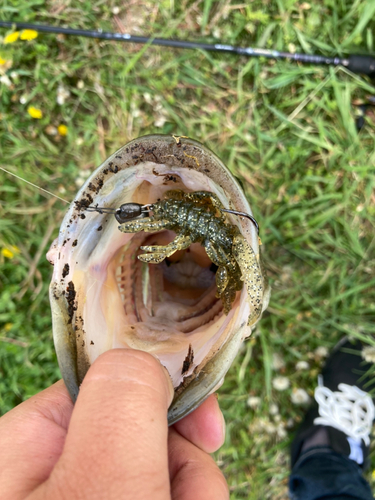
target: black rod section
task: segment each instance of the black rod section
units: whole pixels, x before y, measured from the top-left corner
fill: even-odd
[[[213,44],[193,42],[182,40],[169,39],[153,37],[137,36],[129,34],[59,27],[21,22],[14,22],[0,21],[0,28],[31,29],[43,33],[52,33],[126,42],[132,43],[145,44],[149,43],[153,45],[164,46],[185,49],[199,49],[209,51],[223,52],[232,53],[249,57],[263,57],[271,59],[288,59],[297,62],[315,65],[340,65],[345,67],[355,73],[360,73],[375,77],[375,58],[368,55],[351,55],[345,58],[296,53],[292,53],[256,48],[235,46],[224,44]]]

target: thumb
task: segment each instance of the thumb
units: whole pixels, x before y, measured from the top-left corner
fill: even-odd
[[[83,381],[70,423],[63,452],[48,481],[40,487],[47,491],[38,491],[42,498],[77,498],[81,499],[104,498],[108,500],[122,498],[164,500],[170,498],[170,485],[168,472],[167,445],[168,434],[167,411],[173,396],[173,388],[167,372],[154,357],[144,352],[128,349],[115,349],[102,354],[92,365]]]

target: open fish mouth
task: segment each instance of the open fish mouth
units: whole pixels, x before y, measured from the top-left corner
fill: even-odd
[[[125,203],[137,203],[143,206],[160,201],[172,190],[190,193],[203,191],[213,193],[225,208],[251,214],[251,209],[239,184],[215,154],[200,143],[191,139],[160,135],[150,135],[131,141],[106,160],[92,175],[78,193],[63,221],[59,235],[46,256],[55,267],[50,288],[54,341],[62,375],[73,401],[77,398],[80,385],[91,363],[106,350],[124,347],[144,350],[157,357],[169,372],[175,388],[175,396],[168,413],[168,421],[172,424],[192,411],[221,384],[244,338],[248,337],[268,304],[270,292],[259,254],[259,239],[256,226],[248,218],[227,214],[225,223],[238,227],[238,232],[252,250],[260,288],[259,313],[254,316],[252,304],[245,284],[235,295],[229,311],[225,314],[216,283],[217,266],[210,260],[204,247],[198,241],[174,253],[158,264],[143,262],[136,257],[144,252],[139,247],[169,244],[176,236],[176,232],[166,228],[152,233],[146,231],[127,233],[119,231],[119,224],[113,214],[97,211],[87,211],[88,207],[118,208]]]

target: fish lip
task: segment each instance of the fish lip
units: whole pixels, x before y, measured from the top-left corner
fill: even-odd
[[[99,167],[80,190],[75,201],[82,204],[73,203],[63,221],[62,228],[69,225],[79,227],[82,223],[81,215],[86,216],[84,207],[92,203],[94,196],[101,193],[106,180],[115,179],[119,171],[134,167],[146,161],[174,166],[177,161],[187,169],[202,173],[208,178],[215,181],[225,192],[231,191],[230,196],[234,207],[240,211],[252,213],[239,184],[222,162],[212,151],[198,142],[191,139],[160,135],[147,135],[131,141],[112,155]],[[55,271],[50,290],[50,296],[54,328],[54,339],[60,367],[63,377],[73,401],[75,401],[78,394],[80,384],[90,364],[77,350],[77,345],[74,341],[74,326],[72,322],[72,305],[70,312],[67,301],[67,288],[69,284],[69,273],[63,280],[57,279],[62,267],[58,257],[64,246],[64,240],[68,235],[61,231],[58,240],[49,254],[50,260],[54,260]],[[194,373],[186,378],[187,388],[177,388],[168,413],[168,420],[171,425],[195,409],[215,388],[218,382],[225,374],[234,358],[242,339],[248,335],[249,329],[245,324],[241,324],[218,353],[206,364],[208,371],[197,378]],[[252,222],[238,219],[232,219],[240,226],[243,234],[257,240]],[[55,331],[65,331],[63,336],[55,335]],[[194,396],[193,388],[199,396]],[[87,256],[91,255],[88,249]]]

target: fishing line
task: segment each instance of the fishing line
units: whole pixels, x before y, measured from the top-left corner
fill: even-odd
[[[30,29],[42,33],[52,33],[101,39],[118,41],[130,43],[147,44],[185,49],[190,49],[229,53],[249,57],[264,57],[270,59],[287,59],[291,61],[306,64],[317,65],[342,66],[354,73],[367,75],[371,77],[375,77],[375,57],[368,55],[352,54],[345,57],[336,56],[332,57],[311,54],[295,53],[259,48],[234,46],[223,43],[214,44],[195,42],[184,40],[160,38],[156,37],[137,36],[126,33],[108,32],[59,27],[21,22],[12,22],[0,21],[0,28]]]
[[[134,218],[146,213],[151,209],[152,211],[152,204],[142,205],[134,203],[126,203],[115,209],[113,208],[93,206],[83,207],[85,211],[103,213],[114,214],[118,222],[122,223],[126,221],[118,219],[118,215],[122,215],[127,220],[131,220]],[[15,174],[0,166],[0,169],[12,176],[54,197],[64,202],[69,204],[70,202],[47,190],[38,186],[35,184]],[[222,208],[221,211],[249,218],[255,225],[259,235],[259,226],[256,220],[250,215],[246,213]],[[134,214],[134,209],[138,210],[136,214]],[[79,206],[79,202],[75,201],[76,205]]]
[[[15,177],[20,180],[44,192],[55,197],[56,198],[66,203],[70,203],[70,202],[47,190],[38,186],[27,180],[11,172],[0,166],[0,169],[7,173],[8,174]]]

